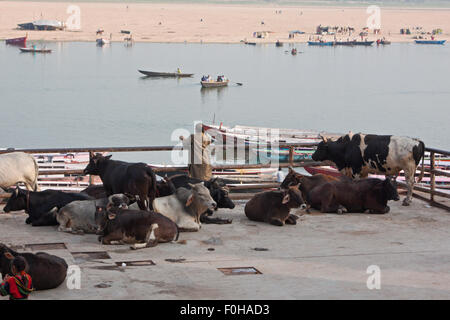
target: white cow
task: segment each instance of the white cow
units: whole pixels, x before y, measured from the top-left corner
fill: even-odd
[[[191,190],[181,187],[177,189],[175,194],[163,197],[156,198],[153,202],[153,207],[155,211],[167,217],[177,224],[181,232],[182,231],[198,231],[200,228],[200,216],[208,209],[213,210],[216,208],[217,204],[212,198],[208,189],[201,182],[196,184],[189,184],[192,188]]]
[[[24,183],[27,189],[31,191],[40,191],[37,184],[38,174],[38,166],[33,156],[22,152],[12,152],[10,153],[0,154],[0,188],[5,189],[20,183]]]

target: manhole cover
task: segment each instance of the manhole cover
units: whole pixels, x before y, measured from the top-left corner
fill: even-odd
[[[99,251],[97,252],[71,252],[71,253],[74,258],[76,263],[82,263],[86,261],[96,260],[101,259],[111,259],[111,258],[107,252],[103,251]]]
[[[257,274],[263,274],[255,268],[253,267],[234,267],[232,268],[219,268],[217,269],[226,275],[238,275]]]
[[[142,260],[138,261],[121,261],[115,262],[117,266],[148,266],[155,265],[155,263],[151,260]],[[123,265],[124,264],[126,265]]]
[[[63,249],[67,249],[65,243],[42,243],[38,244],[24,244],[25,248],[30,249],[33,251],[42,250],[50,250]]]
[[[87,268],[91,269],[102,270],[107,270],[118,271],[122,272],[125,270],[123,270],[116,265],[108,265],[106,266],[92,266]]]

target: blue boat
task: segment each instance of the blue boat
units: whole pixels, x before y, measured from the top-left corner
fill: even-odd
[[[308,45],[317,46],[333,46],[334,44],[334,42],[332,41],[326,42],[312,41],[308,41]]]
[[[444,44],[446,40],[416,40],[414,41],[418,44]]]

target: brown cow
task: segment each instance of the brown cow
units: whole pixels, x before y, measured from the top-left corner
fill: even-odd
[[[245,204],[245,213],[248,219],[256,221],[265,222],[278,226],[282,226],[285,224],[296,224],[297,216],[290,214],[290,209],[294,208],[303,207],[305,206],[303,199],[297,185],[295,186],[289,186],[287,190],[262,192],[257,194]]]
[[[286,189],[292,185],[296,185],[300,184],[298,189],[302,192],[302,196],[308,207],[312,207],[316,209],[320,210],[320,207],[314,206],[311,202],[309,194],[311,190],[321,185],[325,184],[329,182],[339,181],[340,179],[351,180],[348,178],[339,178],[327,175],[322,174],[318,174],[311,176],[305,176],[301,174],[296,172],[292,167],[289,167],[289,172],[283,181],[280,186],[281,189]]]
[[[342,206],[349,212],[364,212],[368,209],[370,213],[387,213],[391,209],[387,205],[388,200],[399,201],[395,180],[388,178],[384,180],[373,178],[359,180],[344,180],[331,182],[320,185],[309,192],[309,199],[311,207],[318,208],[321,212],[328,213],[335,212],[342,213]]]
[[[109,205],[107,208],[101,207],[97,207],[95,217],[96,222],[99,233],[103,233],[99,238],[102,244],[111,244],[112,241],[117,241],[120,243],[129,243],[133,244],[132,249],[136,249],[156,246],[158,242],[169,242],[178,240],[179,231],[177,225],[168,218],[156,212],[150,211],[122,209]]]

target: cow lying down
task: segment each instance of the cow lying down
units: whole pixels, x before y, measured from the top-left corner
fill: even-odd
[[[110,244],[113,242],[133,244],[132,249],[136,249],[156,246],[158,242],[169,242],[178,240],[178,228],[176,224],[166,217],[156,212],[150,211],[122,209],[109,204],[107,207],[96,207],[95,220],[97,224],[98,232],[101,234],[98,239],[102,244]]]
[[[175,194],[164,197],[156,198],[153,202],[153,207],[155,211],[160,213],[168,218],[177,224],[181,231],[198,231],[201,225],[200,216],[209,209],[212,210],[216,209],[217,203],[212,198],[209,191],[203,183],[190,184],[191,190],[181,187],[177,189]]]
[[[308,205],[318,209],[322,212],[327,213],[342,213],[344,208],[349,212],[364,212],[368,209],[370,213],[387,213],[391,209],[387,205],[388,200],[399,201],[395,180],[388,178],[384,180],[373,178],[358,180],[353,180],[347,179],[323,184],[311,190],[308,196]]]
[[[278,226],[282,226],[286,223],[295,225],[298,217],[289,213],[292,208],[307,207],[305,205],[298,185],[295,186],[289,186],[286,190],[278,191],[269,191],[256,194],[253,198],[248,201],[245,206],[245,213],[248,219],[256,221],[265,222]]]
[[[11,260],[18,256],[22,256],[27,261],[28,267],[27,273],[31,276],[33,285],[36,290],[43,290],[56,288],[65,280],[68,266],[64,259],[59,257],[42,252],[39,252],[35,254],[31,253],[19,253],[0,243],[0,270],[3,278],[7,274],[12,275],[11,270]]]
[[[61,208],[56,215],[56,219],[59,224],[58,231],[77,233],[96,233],[97,229],[95,219],[96,207],[105,207],[109,204],[112,204],[117,207],[126,206],[130,204],[130,197],[123,194],[118,194],[100,199],[90,200],[74,201]]]
[[[26,220],[26,224],[32,224],[32,226],[46,226],[57,225],[56,216],[57,211],[69,203],[76,200],[90,200],[92,198],[85,194],[79,193],[70,193],[54,190],[47,190],[40,192],[35,192],[23,190],[17,187],[9,199],[3,210],[7,213],[11,211],[17,211],[24,210],[29,216]]]

